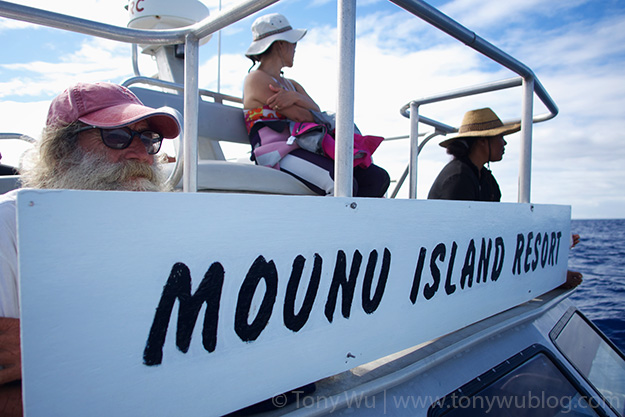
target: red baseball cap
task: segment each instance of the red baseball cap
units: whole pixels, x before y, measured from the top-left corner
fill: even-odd
[[[165,108],[155,109],[144,105],[131,91],[124,87],[113,83],[98,82],[96,83],[78,83],[70,87],[53,99],[50,106],[46,123],[48,127],[57,127],[64,126],[76,121],[80,121],[88,125],[105,128],[123,127],[145,119],[152,129],[156,130],[166,138],[176,138],[180,132],[180,126],[176,117]]]

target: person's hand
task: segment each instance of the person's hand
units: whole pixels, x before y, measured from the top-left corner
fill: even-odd
[[[21,379],[21,363],[20,340],[20,323],[19,319],[2,317],[0,320],[0,384],[3,384]]]
[[[267,99],[267,105],[271,108],[278,111],[282,109],[282,110],[291,106],[297,102],[297,98],[295,95],[300,94],[296,92],[287,91],[280,87],[277,87],[269,83],[269,88],[275,93]]]
[[[583,275],[579,272],[575,271],[567,270],[567,273],[566,282],[559,287],[559,288],[566,289],[570,289],[574,288],[580,284],[582,283],[583,279],[582,280]]]
[[[4,417],[23,417],[23,408],[21,386],[18,382],[14,382],[7,385],[0,385],[0,415]]]
[[[0,415],[5,416],[22,416],[22,410],[21,387],[18,382],[21,378],[20,326],[20,319],[8,318],[0,318]]]
[[[572,234],[572,241],[571,248],[575,247],[578,244],[580,240],[580,235],[578,234]]]

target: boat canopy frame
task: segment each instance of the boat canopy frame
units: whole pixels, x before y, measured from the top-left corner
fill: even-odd
[[[222,10],[192,25],[183,28],[159,30],[145,30],[120,27],[12,3],[0,0],[0,16],[36,24],[133,44],[170,45],[184,44],[184,127],[183,156],[186,162],[183,168],[183,192],[197,192],[198,128],[199,88],[198,84],[199,52],[199,40],[281,0],[246,0],[229,9]],[[557,115],[558,107],[530,68],[425,2],[418,0],[389,0],[396,5],[517,74],[520,78],[492,84],[481,89],[499,89],[522,83],[521,147],[518,201],[522,203],[530,203],[532,127],[532,122],[547,120]],[[337,0],[338,48],[338,93],[336,121],[335,196],[352,198],[353,162],[355,52],[356,0]],[[412,101],[401,110],[402,114],[408,114],[411,120],[410,137],[410,160],[409,164],[410,182],[409,198],[416,199],[417,160],[419,148],[418,143],[418,122],[427,123],[428,119],[419,115],[419,105],[472,94],[467,91],[458,91],[438,96]],[[550,113],[533,118],[533,98],[535,92]]]

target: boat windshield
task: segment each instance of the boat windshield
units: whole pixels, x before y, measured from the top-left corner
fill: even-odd
[[[471,417],[499,415],[522,417],[588,416],[604,415],[597,401],[575,383],[568,373],[547,350],[539,345],[535,345],[511,358],[450,394],[430,408],[427,417]]]
[[[575,312],[554,339],[554,343],[575,367],[597,390],[614,411],[621,416],[625,416],[625,359],[622,353],[618,350],[598,332],[593,327],[579,312]]]

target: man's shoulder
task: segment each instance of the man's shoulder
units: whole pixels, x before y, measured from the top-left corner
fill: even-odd
[[[10,231],[15,228],[16,214],[16,202],[17,194],[18,190],[13,190],[0,195],[0,236],[6,237],[2,235],[8,235]]]
[[[0,195],[0,220],[11,218],[15,217],[16,204],[17,194],[20,189],[16,189]]]
[[[15,189],[7,192],[3,194],[0,194],[0,206],[16,205],[15,204],[15,203],[19,189]]]

